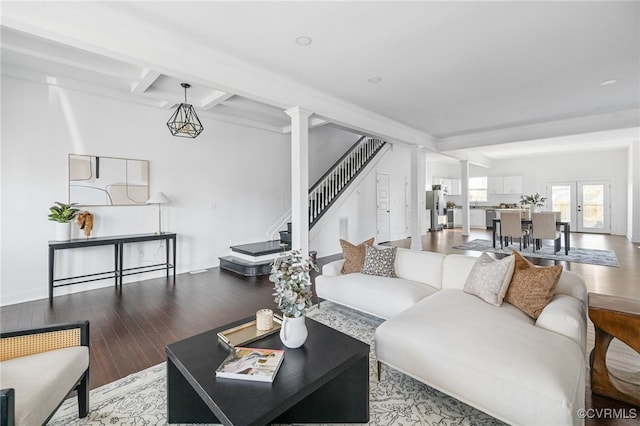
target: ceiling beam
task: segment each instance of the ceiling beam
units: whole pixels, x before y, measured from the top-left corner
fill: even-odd
[[[636,127],[640,127],[640,110],[636,109],[624,110],[548,122],[524,125],[463,135],[441,138],[437,143],[437,150],[442,153],[457,150],[472,148],[476,148],[487,145],[493,145],[525,141],[531,141],[555,137]]]
[[[365,134],[373,134],[385,139],[420,145],[435,150],[435,141],[432,136],[403,124],[291,80],[275,73],[215,50],[208,46],[193,40],[178,37],[164,28],[157,27],[135,17],[125,15],[109,7],[108,3],[88,2],[71,2],[39,3],[37,7],[27,2],[7,2],[3,7],[3,25],[21,31],[139,66],[143,68],[152,68],[162,73],[213,87],[283,109],[300,106],[332,122]],[[187,57],[190,61],[178,61],[174,59]]]
[[[141,95],[145,94],[146,90],[153,85],[153,84],[162,74],[158,72],[150,69],[144,69],[142,73],[142,77],[140,81],[133,83],[131,89],[131,93],[137,95]]]
[[[211,94],[204,97],[201,102],[200,108],[205,110],[209,110],[221,103],[235,96],[234,94],[218,90],[214,90]]]

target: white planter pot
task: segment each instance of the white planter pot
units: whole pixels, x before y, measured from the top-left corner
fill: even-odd
[[[64,223],[56,222],[56,240],[59,241],[68,241],[70,240],[71,230],[71,223],[69,222]]]
[[[286,347],[294,349],[303,345],[307,338],[308,334],[305,322],[305,315],[299,317],[291,318],[283,315],[283,319],[280,332],[280,339]]]

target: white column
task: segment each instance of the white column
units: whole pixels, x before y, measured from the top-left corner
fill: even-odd
[[[425,153],[420,146],[413,146],[411,150],[411,200],[413,200],[411,204],[411,244],[410,248],[414,250],[422,250],[422,230],[423,224],[421,223],[422,213],[425,208],[425,193],[426,171],[426,158]]]
[[[462,202],[462,235],[466,236],[470,235],[469,206],[469,165],[467,160],[461,160],[461,176]]]
[[[308,256],[309,248],[309,204],[308,200],[309,182],[308,133],[308,121],[312,113],[299,107],[293,107],[284,112],[291,117],[291,151],[292,211],[292,234],[291,247],[295,250],[300,250],[303,256]]]
[[[628,149],[629,154],[628,171],[628,193],[627,236],[633,243],[640,243],[640,142],[636,141],[631,143]]]

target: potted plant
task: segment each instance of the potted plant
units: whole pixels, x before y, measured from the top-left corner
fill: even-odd
[[[67,241],[70,239],[71,227],[70,221],[74,219],[80,210],[73,207],[78,203],[73,203],[67,204],[59,202],[55,202],[55,204],[49,208],[50,212],[48,216],[49,220],[56,222],[56,241]]]
[[[301,346],[307,338],[307,331],[305,323],[305,311],[312,306],[312,297],[310,273],[312,269],[318,271],[317,267],[310,257],[304,258],[299,250],[294,250],[288,255],[275,259],[272,265],[269,280],[275,284],[274,300],[283,314],[283,320],[280,333],[280,337],[284,345],[290,348],[296,348]]]
[[[534,193],[536,194],[528,195],[521,195],[520,202],[522,206],[542,207],[547,198],[543,197],[538,193]]]

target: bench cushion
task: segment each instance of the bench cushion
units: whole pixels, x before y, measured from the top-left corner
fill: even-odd
[[[72,389],[89,366],[89,351],[87,346],[78,346],[50,351],[0,362],[0,381],[2,388],[15,388],[15,423],[22,425],[42,425],[54,411]]]
[[[315,283],[317,296],[335,302],[381,318],[388,319],[405,310],[424,298],[438,291],[435,287],[418,282],[404,279],[383,277],[355,273],[337,276],[318,276]]]

